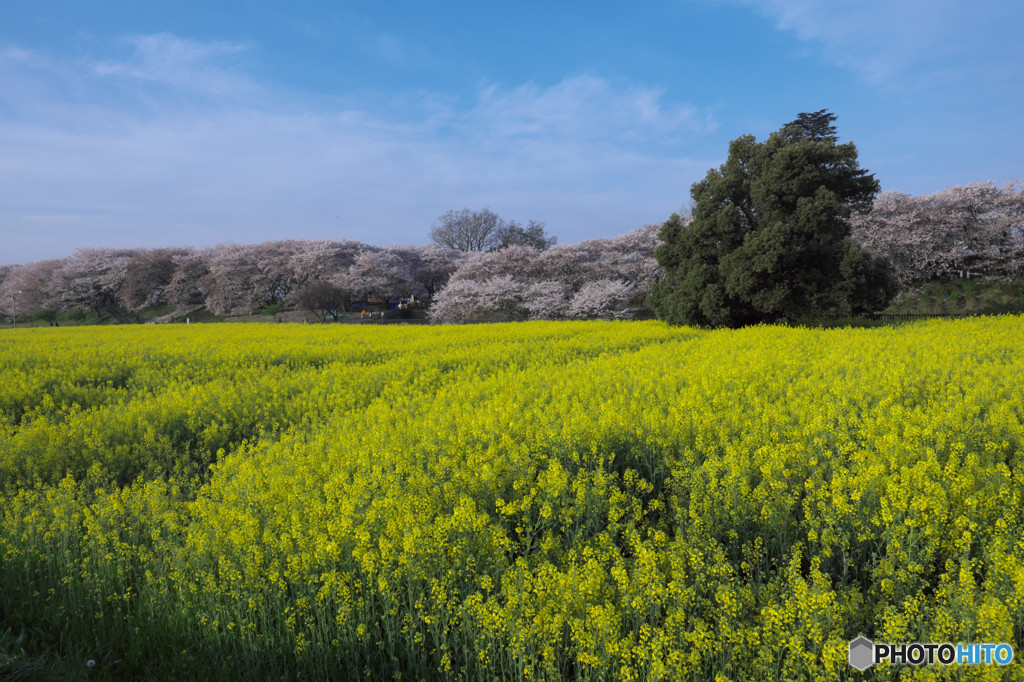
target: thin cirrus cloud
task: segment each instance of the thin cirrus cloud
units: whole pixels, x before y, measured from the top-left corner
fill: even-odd
[[[1008,64],[1006,69],[981,73],[977,69],[1002,55],[1023,56],[1017,32],[1024,17],[1024,5],[1000,0],[858,0],[731,0],[736,4],[753,7],[772,19],[779,29],[793,31],[801,40],[821,46],[828,59],[859,74],[870,82],[928,88],[931,84],[981,78],[1003,80],[1020,71],[1020,64]]]
[[[478,129],[503,138],[528,137],[616,140],[634,142],[654,139],[665,145],[667,135],[696,134],[713,131],[716,124],[709,114],[701,114],[695,106],[666,106],[662,104],[663,92],[656,89],[632,87],[621,91],[614,89],[606,80],[591,76],[580,76],[566,79],[554,86],[542,88],[532,83],[509,89],[491,85],[481,91],[476,105],[466,118],[468,123]]]
[[[713,129],[715,121],[695,107],[666,105],[660,90],[633,85],[618,87],[595,75],[572,76],[550,86],[485,84],[462,106],[455,97],[420,97],[425,104],[400,117],[359,107],[360,101],[330,102],[309,97],[303,101],[252,80],[232,61],[247,48],[231,43],[200,43],[166,34],[130,37],[131,54],[119,61],[58,60],[9,48],[0,57],[0,85],[17,84],[17,89],[0,88],[0,142],[9,153],[0,163],[0,180],[10,193],[0,205],[0,219],[18,235],[1,261],[18,262],[59,255],[83,246],[147,246],[256,241],[285,238],[350,238],[372,243],[423,243],[434,219],[450,208],[489,206],[508,218],[546,220],[563,242],[618,234],[674,211],[686,179],[708,164],[682,159],[681,141]],[[672,135],[680,139],[676,149],[666,153]],[[26,100],[11,102],[15,92]]]
[[[100,61],[93,65],[94,72],[101,76],[119,76],[141,79],[213,94],[227,94],[247,91],[253,86],[248,78],[227,66],[225,58],[246,51],[246,45],[224,41],[215,41],[203,43],[182,38],[166,33],[150,35],[136,35],[123,38],[123,43],[131,47],[133,53],[129,59],[120,61]]]

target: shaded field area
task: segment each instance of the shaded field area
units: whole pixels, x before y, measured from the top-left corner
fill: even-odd
[[[1024,290],[1017,284],[1003,282],[974,279],[951,279],[953,280],[931,282],[907,289],[886,312],[894,314],[959,314],[963,315],[986,314],[1019,314],[1024,312]]]
[[[886,642],[1009,642],[1020,655],[1024,640],[1024,318],[1004,316],[928,321],[868,329],[753,328],[707,332],[649,322],[542,322],[461,326],[207,324],[11,330],[0,337],[0,677],[36,679],[708,679],[862,679],[847,663],[847,642],[860,635]],[[1024,667],[880,667],[874,679],[1023,679]]]

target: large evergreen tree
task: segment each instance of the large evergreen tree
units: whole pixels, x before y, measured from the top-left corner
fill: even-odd
[[[660,318],[675,324],[736,327],[761,322],[793,321],[824,312],[855,314],[885,308],[897,289],[886,263],[866,254],[850,240],[849,217],[853,211],[868,212],[880,183],[858,164],[855,144],[838,144],[833,114],[823,110],[802,114],[760,143],[750,134],[731,141],[726,163],[692,186],[693,214],[689,222],[675,213],[662,227],[656,256],[666,276],[653,290],[649,302]]]

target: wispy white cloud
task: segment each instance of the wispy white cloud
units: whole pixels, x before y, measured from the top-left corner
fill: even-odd
[[[162,83],[192,90],[208,92],[214,94],[226,94],[249,90],[252,84],[248,78],[224,63],[224,56],[236,55],[248,49],[246,45],[224,41],[198,42],[164,33],[149,35],[138,35],[126,37],[123,41],[132,47],[133,54],[128,59],[120,61],[100,61],[93,66],[95,73],[104,76],[121,76]]]
[[[702,113],[692,105],[669,105],[662,102],[663,90],[634,86],[619,90],[602,78],[591,76],[579,76],[566,79],[548,88],[531,83],[512,88],[504,88],[494,85],[483,89],[475,106],[466,117],[467,123],[482,133],[502,138],[540,138],[566,140],[636,141],[642,138],[656,137],[663,143],[665,136],[691,136],[714,129],[714,122],[707,113]]]
[[[34,259],[88,245],[198,244],[283,238],[351,238],[373,243],[423,243],[435,217],[452,208],[488,206],[509,218],[545,220],[562,242],[618,234],[676,211],[690,179],[713,164],[685,159],[686,143],[714,127],[714,120],[697,106],[669,104],[661,90],[633,85],[618,87],[594,75],[568,78],[552,85],[485,86],[467,103],[448,96],[425,97],[422,106],[401,116],[371,111],[351,101],[345,106],[281,104],[287,99],[259,86],[216,101],[169,98],[173,106],[147,106],[155,88],[190,94],[197,74],[216,85],[217,59],[242,49],[238,46],[196,43],[161,34],[151,40],[135,39],[136,55],[119,67],[110,62],[97,74],[95,64],[50,62],[49,68],[7,68],[46,117],[7,115],[10,95],[0,88],[0,183],[7,197],[0,202],[0,223],[23,235],[36,232],[46,239],[4,261]]]
[[[27,50],[15,47],[8,47],[0,50],[0,63],[11,62],[25,62],[30,61],[33,57],[33,53]]]
[[[1024,19],[1024,4],[1000,0],[742,0],[731,0],[735,3],[753,7],[774,20],[778,28],[794,32],[801,40],[820,45],[826,57],[874,82],[899,81],[902,86],[916,80],[943,82],[970,79],[1001,79],[1014,72],[1020,74],[1019,64],[1011,65],[1006,73],[994,73],[987,65],[984,73],[979,72],[982,63],[989,64],[1000,55],[1010,58],[1023,56],[1018,33]]]

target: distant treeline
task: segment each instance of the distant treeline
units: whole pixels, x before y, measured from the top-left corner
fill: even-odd
[[[620,307],[621,299],[640,300],[659,274],[654,255],[657,225],[650,225],[618,237],[559,245],[543,250],[521,245],[488,252],[466,252],[433,245],[378,247],[348,240],[326,241],[287,240],[247,245],[221,245],[201,249],[185,247],[146,249],[86,248],[64,258],[0,267],[0,292],[21,291],[17,303],[20,314],[68,312],[72,310],[100,312],[121,308],[132,312],[161,305],[184,310],[202,306],[219,315],[244,314],[278,304],[299,307],[312,297],[302,295],[327,285],[346,301],[417,297],[434,301],[437,315],[447,320],[461,319],[487,307],[511,316],[560,317],[595,312],[589,301],[596,296]],[[615,293],[608,299],[601,291]]]
[[[431,299],[431,317],[436,321],[491,319],[630,318],[644,313],[644,298],[662,274],[653,253],[658,244],[658,225],[648,225],[614,238],[555,245],[546,249],[515,245],[487,252],[464,252],[434,245],[378,247],[354,241],[292,240],[203,248],[179,247],[148,249],[87,248],[63,258],[0,267],[0,294],[20,291],[16,302],[20,313],[52,315],[73,310],[99,312],[117,308],[134,311],[160,305],[183,310],[202,306],[219,315],[242,314],[277,304],[303,308],[303,290],[329,285],[342,301],[415,297]],[[891,191],[879,195],[870,214],[853,216],[853,239],[870,252],[889,259],[903,287],[950,276],[979,276],[1014,280],[1024,275],[1024,185],[1016,183],[1001,186],[988,182],[948,188],[932,195],[913,196]]]

